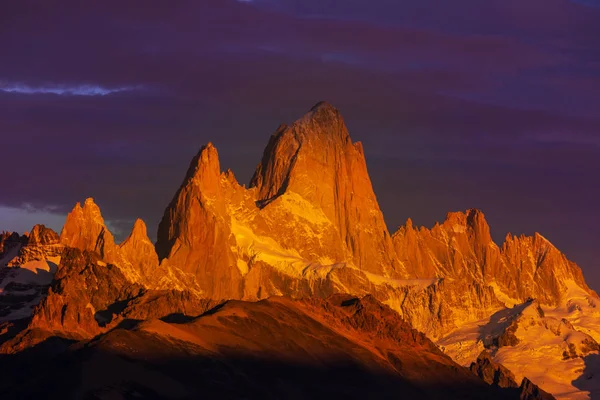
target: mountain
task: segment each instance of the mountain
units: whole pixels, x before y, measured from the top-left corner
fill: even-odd
[[[42,225],[35,225],[29,234],[21,236],[15,233],[0,235],[1,250],[0,255],[0,322],[18,319],[30,316],[34,308],[46,295],[46,291],[53,278],[54,273],[60,261],[63,248],[57,233]]]
[[[231,171],[221,172],[217,150],[211,143],[204,147],[191,163],[183,183],[165,212],[159,227],[156,247],[160,258],[196,276],[206,294],[210,297],[256,299],[286,293],[293,280],[306,280],[297,290],[307,293],[334,290],[329,287],[316,287],[316,281],[342,267],[396,278],[406,277],[406,272],[395,256],[392,243],[372,188],[361,144],[352,143],[340,113],[327,103],[319,103],[305,116],[290,126],[281,126],[270,139],[262,159],[248,188],[240,185]],[[366,281],[368,274],[360,277]]]
[[[473,209],[463,213],[449,213],[442,224],[437,224],[431,229],[413,227],[411,220],[392,236],[396,251],[406,265],[410,265],[415,276],[429,277],[434,276],[448,279],[479,282],[494,287],[497,296],[514,304],[533,298],[548,306],[556,306],[568,289],[568,284],[572,282],[587,292],[593,294],[585,282],[580,268],[568,259],[546,239],[537,233],[533,237],[508,235],[501,249],[492,240],[489,227],[483,212]]]
[[[76,204],[66,221],[60,236],[39,225],[27,236],[0,234],[0,344],[0,353],[22,353],[56,340],[80,350],[78,346],[97,346],[96,338],[110,338],[114,332],[137,338],[146,320],[160,318],[166,323],[189,321],[219,304],[238,304],[239,308],[254,307],[251,303],[280,296],[301,301],[293,307],[304,307],[311,298],[333,313],[330,299],[345,295],[391,308],[401,323],[422,332],[457,363],[469,367],[485,349],[492,363],[502,363],[521,383],[519,396],[534,396],[535,385],[559,398],[585,398],[600,392],[597,375],[600,332],[599,296],[587,286],[581,270],[539,233],[531,237],[509,235],[501,246],[494,243],[484,214],[477,209],[449,213],[444,221],[431,228],[415,227],[410,219],[393,234],[388,231],[371,184],[361,143],[352,141],[339,110],[322,101],[291,125],[281,125],[272,135],[248,186],[240,184],[230,170],[222,172],[217,149],[210,143],[202,147],[191,163],[159,225],[156,245],[149,240],[145,223],[137,219],[127,240],[117,245],[93,198]],[[314,326],[296,315],[293,325],[304,333]],[[304,352],[321,351],[317,342],[308,341]],[[243,335],[236,336],[241,348],[254,348]],[[195,344],[217,339],[204,337],[191,340]],[[320,315],[321,308],[310,311]]]

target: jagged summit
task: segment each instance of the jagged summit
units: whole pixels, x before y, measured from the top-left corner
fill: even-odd
[[[191,179],[196,179],[209,180],[220,175],[220,165],[218,152],[215,146],[210,142],[203,146],[191,162],[186,176],[186,180]]]
[[[390,237],[370,182],[362,146],[352,142],[340,112],[327,103],[320,103],[291,125],[281,125],[271,137],[248,188],[240,186],[231,172],[221,173],[216,149],[211,145],[204,146],[192,162],[182,185],[166,210],[159,227],[156,246],[159,257],[183,268],[207,284],[207,290],[215,290],[227,297],[241,297],[252,263],[262,258],[265,263],[294,276],[302,274],[307,265],[335,265],[347,264],[366,271],[392,277],[405,277],[403,266],[396,259]],[[265,296],[262,288],[258,296]],[[268,250],[255,250],[266,246]]]
[[[142,219],[138,218],[135,222],[132,231],[128,237],[124,240],[121,246],[128,242],[132,241],[149,240],[147,233],[147,227],[145,223]]]
[[[42,224],[36,224],[32,229],[27,237],[27,243],[30,245],[39,245],[56,244],[60,242],[59,235],[51,229]]]
[[[353,159],[364,164],[364,156],[361,145],[357,143],[353,145],[343,119],[339,111],[326,102],[320,102],[301,118],[294,122],[291,126],[281,125],[271,137],[264,151],[261,163],[257,167],[254,175],[250,183],[250,187],[257,187],[259,191],[259,200],[267,203],[284,192],[291,185],[297,189],[311,178],[323,178],[315,175],[320,171],[311,169],[325,168],[325,173],[332,172],[345,172],[346,164]],[[314,187],[315,183],[328,184],[317,179],[308,187]],[[302,174],[308,175],[301,179]]]
[[[68,215],[60,235],[61,243],[66,246],[78,248],[97,252],[103,258],[110,262],[116,259],[115,249],[116,247],[113,235],[107,228],[99,208],[92,198],[87,198],[82,208],[79,202]]]

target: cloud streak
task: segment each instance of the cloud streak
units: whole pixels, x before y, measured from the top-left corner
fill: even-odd
[[[65,96],[104,96],[117,93],[138,90],[140,86],[106,87],[99,85],[85,84],[81,85],[55,84],[51,84],[39,86],[34,86],[23,83],[0,82],[0,91],[7,93],[24,94],[28,95],[43,94],[51,94]]]

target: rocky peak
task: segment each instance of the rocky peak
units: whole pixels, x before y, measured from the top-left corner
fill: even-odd
[[[249,187],[257,187],[259,192],[259,200],[265,204],[286,191],[291,184],[290,190],[306,192],[305,184],[310,183],[309,187],[314,189],[315,185],[329,183],[330,179],[325,182],[317,181],[308,182],[312,178],[325,176],[338,173],[344,174],[346,165],[343,158],[352,157],[361,158],[364,164],[363,148],[359,144],[353,145],[342,117],[337,109],[325,102],[319,102],[309,112],[290,126],[281,125],[271,137],[263,155],[262,162],[258,165]],[[316,170],[312,171],[313,167],[320,167],[321,171]],[[360,152],[355,151],[360,148]]]
[[[165,211],[158,228],[156,250],[160,261],[167,259],[169,265],[180,270],[196,279],[210,295],[220,299],[241,297],[240,290],[240,274],[232,254],[232,242],[230,220],[226,205],[234,199],[225,196],[239,188],[232,173],[221,173],[217,149],[210,143],[201,148],[192,161],[181,186]],[[254,202],[250,202],[254,208]]]
[[[478,357],[476,361],[472,363],[469,369],[476,375],[490,385],[501,388],[510,389],[510,393],[515,393],[515,398],[517,397],[522,400],[553,400],[554,397],[541,389],[525,377],[520,386],[516,381],[515,375],[507,368],[501,364],[493,361],[489,353],[484,350]]]
[[[212,194],[218,189],[221,172],[218,151],[211,142],[202,147],[190,164],[183,186],[192,182],[201,187],[205,195]]]
[[[21,236],[16,232],[0,232],[0,262],[9,251],[9,250],[13,249],[19,246],[25,242],[27,238]]]
[[[542,304],[557,305],[566,291],[568,282],[573,282],[578,286],[589,293],[594,293],[586,284],[581,270],[576,264],[572,262],[547,239],[538,233],[531,236],[508,236],[502,247],[503,264],[498,266],[495,274],[511,296],[518,298],[533,297],[539,300]]]
[[[555,400],[555,397],[549,393],[548,393],[541,389],[527,378],[525,377],[523,380],[519,389],[520,393],[520,400]]]
[[[514,374],[501,364],[494,362],[488,352],[484,349],[480,354],[475,362],[472,363],[469,369],[476,375],[485,381],[486,383],[504,388],[515,388],[519,387]]]
[[[135,222],[132,231],[128,237],[119,245],[119,249],[123,252],[128,253],[138,253],[140,254],[131,254],[131,258],[135,258],[135,256],[145,257],[146,252],[155,253],[153,244],[147,234],[147,227],[143,220],[138,218]],[[145,253],[139,253],[140,249]]]
[[[316,105],[304,116],[289,126],[283,125],[272,135],[250,184],[257,192],[257,203],[261,207],[266,207],[278,197],[292,193],[323,213],[337,231],[338,238],[345,248],[345,258],[359,267],[377,273],[406,274],[396,259],[392,243],[369,178],[365,157],[361,144],[352,142],[343,119],[338,110],[322,101]]]
[[[58,234],[53,230],[42,225],[39,224],[34,226],[30,233],[28,237],[28,245],[46,245],[57,244],[60,242],[60,238]]]
[[[109,262],[113,262],[116,258],[116,247],[113,236],[107,228],[102,217],[100,210],[92,198],[86,199],[83,208],[78,202],[74,208],[68,215],[60,236],[61,243],[66,246],[86,250],[97,252],[102,258]]]
[[[443,225],[447,230],[457,233],[466,233],[472,242],[476,242],[483,245],[486,245],[492,242],[489,225],[486,220],[483,212],[477,209],[470,209],[465,212],[454,212],[448,213],[445,221]]]
[[[123,243],[123,245],[129,242],[146,241],[150,241],[147,235],[147,229],[146,225],[143,220],[138,218],[135,222],[131,233],[128,237]]]

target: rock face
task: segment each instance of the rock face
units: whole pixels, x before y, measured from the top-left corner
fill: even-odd
[[[47,228],[43,225],[38,225],[33,226],[34,227],[29,234],[27,242],[28,246],[45,246],[59,244],[60,242],[60,237],[56,232],[51,229]]]
[[[120,255],[131,264],[132,268],[140,274],[142,281],[152,281],[159,266],[158,257],[155,250],[154,245],[147,236],[147,229],[145,224],[141,219],[137,219],[130,235],[119,246]]]
[[[501,249],[492,241],[489,226],[482,212],[474,209],[463,213],[449,213],[443,224],[437,224],[431,229],[414,227],[410,220],[392,236],[396,251],[404,263],[410,266],[412,274],[422,278],[434,276],[450,280],[470,282],[485,286],[492,285],[499,297],[512,299],[512,305],[522,302],[529,298],[537,298],[542,304],[556,306],[567,291],[566,283],[571,281],[590,293],[593,293],[585,283],[580,268],[570,261],[547,240],[540,235],[515,237],[509,234]]]
[[[117,267],[102,262],[96,253],[68,248],[64,253],[47,296],[36,309],[30,326],[56,334],[62,334],[75,339],[80,339],[92,337],[102,332],[102,327],[112,320],[111,306],[141,295],[143,286],[129,283],[125,277]]]
[[[141,219],[137,219],[129,236],[121,244],[117,245],[112,234],[106,226],[99,207],[95,203],[93,199],[87,198],[82,208],[79,202],[67,217],[64,227],[61,233],[60,240],[64,246],[97,253],[102,262],[117,266],[128,281],[150,289],[161,290],[188,290],[200,295],[201,293],[193,275],[187,275],[177,268],[170,268],[165,265],[160,266],[154,245],[148,237],[146,225]]]
[[[156,248],[160,259],[168,258],[169,264],[176,266],[185,272],[193,274],[202,286],[202,290],[211,297],[222,298],[240,298],[242,294],[241,280],[243,272],[238,269],[233,252],[235,242],[231,232],[231,218],[228,214],[228,194],[233,195],[237,192],[243,199],[243,189],[238,186],[233,175],[221,174],[217,150],[208,143],[192,161],[182,185],[167,209],[159,227]]]
[[[406,277],[404,267],[396,260],[391,240],[371,186],[361,145],[352,143],[340,113],[328,104],[320,103],[301,119],[290,126],[283,126],[272,136],[248,189],[239,185],[231,171],[221,173],[217,150],[210,144],[204,147],[191,163],[183,183],[165,213],[159,227],[156,247],[160,259],[167,259],[168,263],[196,276],[206,294],[218,298],[262,298],[269,295],[285,293],[285,289],[276,284],[266,285],[262,283],[264,274],[285,275],[300,279],[310,265],[313,269],[335,265],[350,265],[355,269],[392,278]]]
[[[138,284],[129,282],[119,267],[101,261],[97,253],[67,247],[64,252],[47,295],[35,309],[32,318],[25,333],[7,345],[5,351],[12,349],[31,335],[31,331],[46,331],[46,336],[53,335],[75,340],[89,339],[114,327],[125,320],[141,320],[165,317],[172,314],[197,316],[216,304],[206,299],[201,299],[191,293],[174,290],[168,291],[149,290]]]
[[[555,397],[541,389],[536,385],[526,378],[524,378],[520,387],[520,400],[555,400]]]
[[[92,198],[87,198],[82,208],[78,202],[75,207],[68,215],[60,236],[61,242],[64,246],[86,250],[93,251],[99,254],[101,258],[109,262],[115,262],[118,258],[116,253],[117,249],[113,236],[107,228],[103,219],[99,208]]]
[[[360,142],[353,143],[339,111],[330,105],[322,102],[313,107],[309,113],[290,126],[281,126],[271,138],[250,184],[250,188],[256,188],[256,203],[264,209],[276,201],[285,202],[287,198],[300,198],[323,214],[331,228],[330,236],[327,242],[315,243],[313,248],[307,248],[298,241],[289,244],[315,254],[329,257],[336,262],[351,262],[362,270],[380,275],[407,278],[404,268],[396,259],[391,240],[369,178],[363,148]]]

